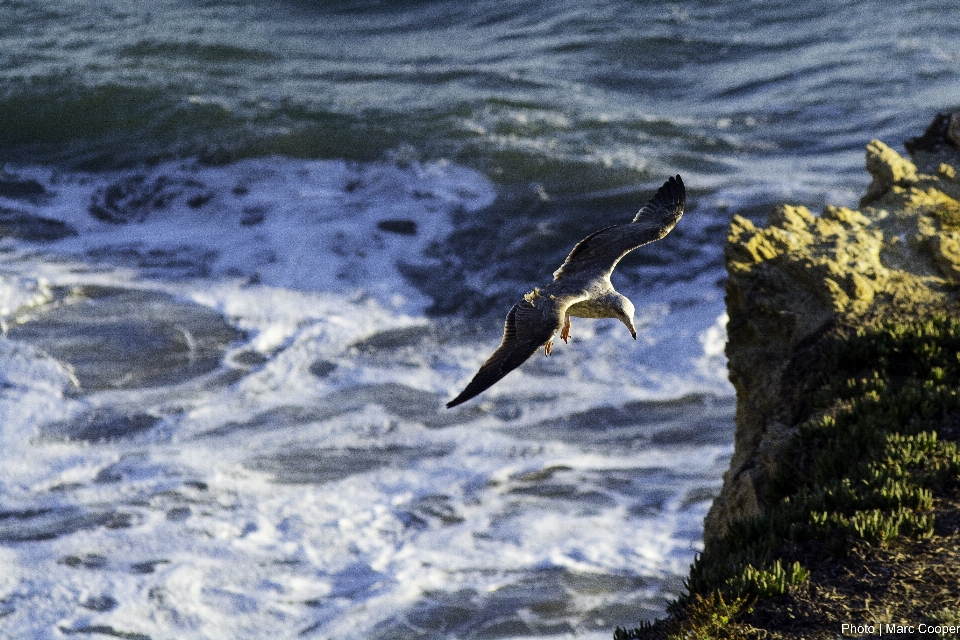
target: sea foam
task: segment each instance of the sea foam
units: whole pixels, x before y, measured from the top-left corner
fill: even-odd
[[[479,215],[495,200],[496,190],[476,172],[446,163],[405,167],[267,159],[219,167],[165,164],[141,173],[70,174],[37,168],[19,169],[18,178],[43,184],[43,197],[4,201],[24,214],[61,222],[77,233],[52,240],[6,239],[0,269],[0,298],[7,335],[0,342],[3,429],[0,505],[2,627],[40,637],[51,632],[169,635],[186,638],[297,635],[324,637],[458,637],[481,631],[499,637],[598,637],[661,609],[700,544],[700,524],[728,457],[733,406],[722,360],[724,311],[713,273],[659,287],[653,299],[637,297],[637,343],[617,323],[574,319],[574,338],[548,359],[539,354],[475,402],[451,412],[443,408],[500,340],[499,321],[474,331],[472,318],[426,315],[427,298],[400,271],[441,247],[459,215]],[[131,356],[127,373],[94,389],[67,355],[71,330],[99,311],[119,335],[136,329],[139,340],[166,334],[187,373],[143,386],[137,372],[152,365]],[[216,311],[236,332],[215,370],[189,368],[206,335],[222,335],[202,309]],[[61,341],[42,345],[27,328],[56,323]],[[107,350],[82,355],[88,371]],[[142,320],[167,316],[174,332]]]

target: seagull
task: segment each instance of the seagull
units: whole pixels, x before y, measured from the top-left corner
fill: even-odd
[[[566,344],[570,336],[570,316],[589,318],[614,318],[623,322],[636,340],[633,318],[635,309],[631,301],[614,289],[610,277],[618,262],[627,254],[637,248],[664,238],[682,217],[685,201],[685,187],[679,174],[665,182],[653,198],[642,207],[631,222],[607,227],[591,234],[577,244],[554,275],[553,283],[531,290],[507,314],[501,344],[486,361],[461,393],[445,405],[452,408],[473,398],[489,388],[528,359],[543,346],[545,356],[551,355],[554,335],[560,330],[560,337]]]

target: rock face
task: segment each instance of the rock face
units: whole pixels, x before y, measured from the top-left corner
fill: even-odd
[[[706,546],[723,534],[733,519],[759,515],[765,510],[764,493],[786,444],[798,426],[789,390],[790,368],[795,367],[798,350],[841,318],[854,321],[888,304],[901,308],[946,304],[960,299],[960,115],[938,116],[925,134],[908,142],[913,161],[908,160],[880,141],[871,141],[866,148],[866,167],[873,179],[857,210],[827,206],[818,217],[802,206],[780,205],[770,213],[766,227],[760,228],[739,215],[732,220],[725,256],[729,277],[726,288],[729,376],[737,391],[735,451],[722,488],[705,521]]]

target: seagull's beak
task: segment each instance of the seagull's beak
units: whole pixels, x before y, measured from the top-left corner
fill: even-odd
[[[628,329],[635,341],[637,337],[636,329],[634,325],[632,304],[630,304],[629,300],[624,299],[629,307],[625,309],[617,316]]]

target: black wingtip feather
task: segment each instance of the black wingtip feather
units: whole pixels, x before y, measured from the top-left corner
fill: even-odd
[[[669,224],[670,229],[679,220],[684,211],[686,195],[683,181],[679,173],[665,181],[651,200],[644,205],[634,218],[632,222],[639,222],[644,219],[656,221],[661,219]],[[670,230],[666,229],[665,233]]]
[[[471,399],[483,391],[481,390],[474,393],[469,384],[457,397],[446,403],[446,408],[450,409]]]
[[[681,206],[685,204],[685,186],[680,175],[679,174],[670,178],[661,186],[653,199],[653,203],[661,205],[667,208],[671,208],[679,205]]]
[[[526,298],[515,305],[508,312],[504,327],[504,336],[501,344],[480,368],[462,392],[455,398],[446,404],[446,408],[451,408],[467,401],[484,392],[526,361],[560,329],[560,321],[558,316],[555,326],[543,325],[538,322],[525,325],[522,331],[526,336],[518,339],[518,326],[534,307]]]

